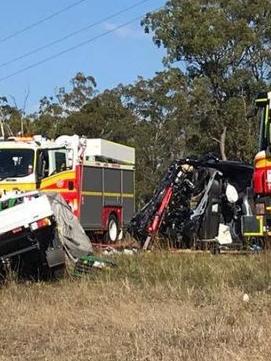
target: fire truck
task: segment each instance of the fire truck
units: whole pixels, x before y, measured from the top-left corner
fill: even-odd
[[[14,137],[0,141],[0,190],[3,195],[9,192],[24,192],[36,190],[43,192],[57,192],[61,194],[70,206],[85,230],[103,234],[109,242],[114,242],[121,238],[122,232],[128,224],[134,213],[134,186],[135,152],[134,148],[101,139],[88,139],[77,136],[67,136],[63,135],[54,140],[47,140],[40,136],[35,136],[31,138],[18,138]]]
[[[253,187],[254,195],[254,203],[255,207],[253,215],[244,217],[243,222],[243,232],[245,236],[254,238],[261,242],[263,246],[270,246],[269,242],[271,234],[271,92],[260,94],[256,101],[257,111],[259,118],[260,131],[259,140],[258,152],[255,157],[254,162]]]

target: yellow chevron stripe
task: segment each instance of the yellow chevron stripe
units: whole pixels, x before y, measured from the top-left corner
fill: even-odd
[[[41,181],[41,188],[43,188],[51,186],[55,184],[59,181],[68,179],[73,180],[75,179],[75,171],[63,171],[63,172],[55,174],[46,178]]]

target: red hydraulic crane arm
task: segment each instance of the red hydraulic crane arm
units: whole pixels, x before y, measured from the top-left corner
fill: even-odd
[[[161,202],[160,205],[157,210],[152,221],[151,222],[148,227],[148,235],[144,244],[143,249],[147,249],[151,240],[157,233],[163,220],[165,213],[171,199],[173,192],[173,184],[166,188]]]

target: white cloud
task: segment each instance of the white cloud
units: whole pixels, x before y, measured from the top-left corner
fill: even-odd
[[[120,25],[110,22],[105,22],[103,25],[105,30],[113,30],[116,29],[112,34],[114,34],[118,37],[124,39],[141,39],[146,37],[142,28],[141,27],[137,28],[133,27],[130,25],[125,26],[121,28],[118,29],[117,30],[116,28]]]

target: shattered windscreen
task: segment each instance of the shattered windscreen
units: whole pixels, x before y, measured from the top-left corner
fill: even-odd
[[[0,181],[6,178],[13,177],[24,177],[29,175],[33,173],[34,163],[34,151],[31,149],[0,149]]]

